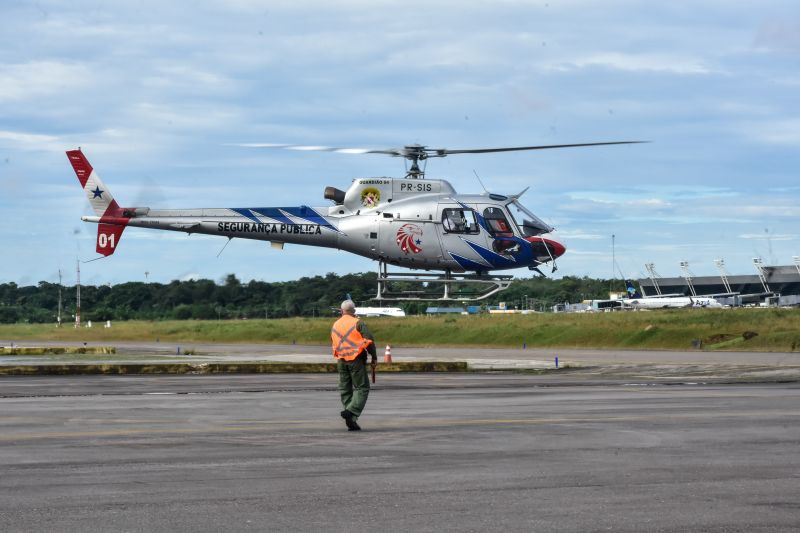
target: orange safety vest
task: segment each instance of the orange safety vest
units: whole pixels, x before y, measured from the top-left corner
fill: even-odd
[[[333,356],[338,359],[342,359],[349,362],[355,360],[357,356],[374,341],[364,338],[357,329],[358,319],[351,315],[343,315],[340,319],[335,322],[332,328],[331,333],[332,346]]]

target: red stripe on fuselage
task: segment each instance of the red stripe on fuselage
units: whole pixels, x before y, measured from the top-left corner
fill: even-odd
[[[112,200],[108,207],[102,216],[100,220],[101,223],[105,223],[126,226],[130,217],[123,217],[123,209],[118,206],[116,200]]]
[[[83,188],[85,186],[93,170],[93,168],[80,150],[72,150],[66,152],[69,160]]]

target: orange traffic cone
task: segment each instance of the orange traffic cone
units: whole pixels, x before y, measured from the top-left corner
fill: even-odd
[[[386,345],[384,357],[384,363],[391,364],[392,362],[391,349],[390,345]]]

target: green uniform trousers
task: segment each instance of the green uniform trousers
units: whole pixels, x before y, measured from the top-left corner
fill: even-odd
[[[355,360],[348,362],[341,359],[337,359],[337,366],[339,377],[338,388],[340,393],[342,404],[346,410],[352,413],[356,418],[360,416],[366,404],[370,389],[369,378],[367,368],[367,355],[365,350]]]

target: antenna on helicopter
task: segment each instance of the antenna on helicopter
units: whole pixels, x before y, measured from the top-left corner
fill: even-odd
[[[484,185],[482,181],[477,172],[473,169],[473,172],[480,184],[484,191],[484,192],[488,194],[489,192]]]
[[[222,248],[219,252],[216,257],[219,258],[229,243],[232,241],[233,237],[228,237],[228,239],[225,243]]]
[[[530,186],[527,187],[517,194],[513,195],[509,195],[508,197],[512,199],[517,200],[526,192],[530,189]]]

